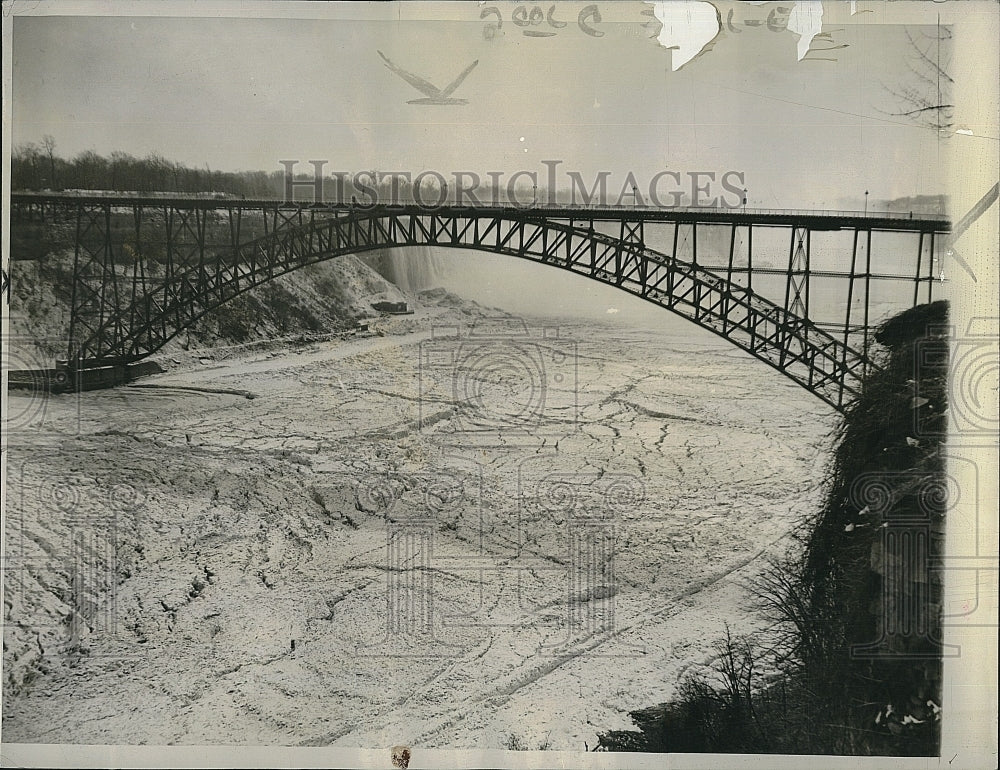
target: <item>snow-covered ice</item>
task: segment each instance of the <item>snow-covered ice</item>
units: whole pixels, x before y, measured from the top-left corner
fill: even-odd
[[[4,739],[31,742],[477,747],[523,746],[575,750],[594,745],[598,732],[630,727],[627,712],[669,699],[682,672],[705,662],[727,622],[739,633],[760,628],[745,582],[768,556],[789,546],[788,532],[818,502],[834,416],[820,401],[728,344],[683,324],[633,330],[620,323],[563,322],[548,348],[440,339],[418,317],[403,333],[179,368],[132,387],[53,398],[27,411],[37,418],[14,434],[8,451]],[[451,355],[458,344],[478,344],[476,371],[429,371],[425,354]]]

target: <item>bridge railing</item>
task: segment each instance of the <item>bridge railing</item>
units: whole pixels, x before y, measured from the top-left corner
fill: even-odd
[[[16,191],[12,193],[12,200],[72,201],[85,199],[120,200],[125,203],[187,201],[219,206],[232,205],[286,204],[297,207],[308,206],[343,209],[380,207],[459,208],[506,208],[524,211],[661,212],[673,212],[685,214],[737,214],[749,216],[784,216],[835,217],[880,220],[915,220],[948,223],[948,215],[909,211],[775,208],[732,206],[653,205],[642,203],[577,202],[538,197],[533,200],[502,194],[481,198],[471,194],[435,198],[431,193],[425,198],[399,196],[369,200],[326,198],[317,203],[308,197],[290,200],[283,198],[244,198],[222,193],[180,194],[176,193],[95,190],[91,191]]]
[[[693,214],[710,212],[737,213],[753,216],[822,216],[879,219],[916,220],[948,222],[950,217],[940,214],[927,214],[915,212],[844,210],[779,208],[687,206],[654,206],[642,204],[593,204],[557,203],[551,204],[547,203],[536,205],[519,204],[520,208],[544,210],[563,210],[567,208],[601,211],[605,210],[618,211],[670,211]],[[462,205],[455,203],[445,203],[444,205]]]

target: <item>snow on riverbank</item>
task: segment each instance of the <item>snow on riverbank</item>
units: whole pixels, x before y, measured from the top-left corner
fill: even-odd
[[[504,747],[514,735],[523,746],[578,750],[600,731],[629,725],[627,711],[668,698],[680,672],[704,660],[725,622],[744,632],[755,622],[742,582],[816,501],[833,417],[819,400],[710,335],[561,322],[561,351],[574,365],[520,431],[489,422],[531,393],[509,377],[510,347],[484,348],[474,391],[464,390],[466,372],[430,391],[421,353],[447,346],[429,327],[469,318],[453,307],[393,322],[383,337],[314,343],[299,350],[179,367],[135,387],[51,399],[11,444],[6,465],[17,506],[8,528],[6,586],[4,736],[7,741],[106,743],[239,743]],[[478,414],[463,408],[470,393],[480,399]],[[254,399],[206,390],[249,390]]]

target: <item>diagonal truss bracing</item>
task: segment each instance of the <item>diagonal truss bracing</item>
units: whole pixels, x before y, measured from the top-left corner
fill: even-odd
[[[32,200],[19,221],[32,223],[45,216],[76,224],[69,360],[89,365],[130,363],[148,356],[201,316],[246,291],[297,268],[347,254],[418,245],[480,250],[518,257],[572,272],[616,287],[680,315],[726,339],[841,410],[852,400],[871,366],[871,295],[873,279],[896,278],[911,281],[914,302],[930,297],[935,269],[935,238],[948,231],[946,222],[876,222],[877,227],[910,231],[917,245],[913,276],[880,275],[872,266],[872,222],[848,220],[854,231],[849,270],[838,273],[815,268],[812,231],[838,229],[844,224],[816,215],[779,218],[738,214],[665,215],[663,211],[605,212],[446,206],[431,210],[412,206],[318,207],[272,202],[112,201],[84,198],[40,208]],[[836,329],[811,321],[812,281],[835,276],[842,279],[847,297],[845,322]],[[754,256],[755,231],[762,227],[783,227],[788,234],[787,265],[778,269]],[[726,229],[728,248],[698,243],[706,219]],[[784,300],[762,297],[754,284],[781,275]],[[648,224],[668,228],[666,251],[649,247]]]

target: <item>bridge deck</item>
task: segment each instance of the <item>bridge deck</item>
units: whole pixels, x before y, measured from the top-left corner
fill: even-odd
[[[167,206],[207,210],[262,209],[301,210],[320,212],[339,212],[383,210],[410,215],[437,213],[444,215],[510,216],[513,211],[523,217],[542,216],[552,219],[574,219],[600,221],[668,221],[786,227],[795,226],[818,230],[858,229],[865,230],[950,233],[951,223],[946,216],[915,215],[893,212],[827,211],[788,209],[683,207],[660,207],[635,205],[497,204],[474,204],[466,202],[446,201],[440,204],[420,205],[414,202],[392,202],[373,204],[335,202],[289,201],[278,199],[213,198],[192,196],[128,195],[79,195],[73,194],[16,192],[11,195],[11,204],[109,205],[119,207],[160,207]]]

